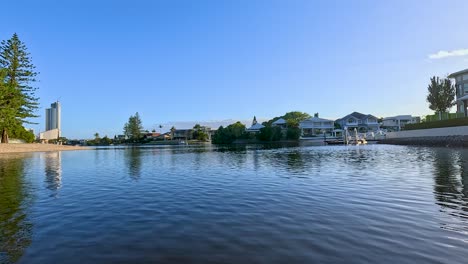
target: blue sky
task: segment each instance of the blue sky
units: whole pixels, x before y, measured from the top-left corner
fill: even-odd
[[[425,101],[429,79],[432,75],[444,76],[452,72],[468,68],[468,36],[466,32],[466,15],[468,0],[432,1],[427,0],[385,1],[240,0],[157,1],[31,1],[16,0],[2,3],[2,24],[0,28],[0,39],[6,39],[16,32],[29,48],[35,65],[40,73],[37,94],[40,98],[41,108],[38,113],[43,115],[44,109],[58,98],[62,103],[62,133],[69,138],[91,138],[95,132],[111,136],[122,133],[122,128],[130,115],[140,112],[145,128],[151,129],[160,124],[186,126],[194,122],[210,122],[215,125],[221,120],[249,120],[255,115],[261,119],[271,118],[295,110],[311,113],[319,112],[321,117],[336,119],[354,111],[383,116],[403,114],[423,115],[431,113]],[[45,129],[43,116],[34,127],[36,131]]]

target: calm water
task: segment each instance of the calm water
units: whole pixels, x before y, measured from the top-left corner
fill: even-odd
[[[217,149],[213,147],[172,147],[101,149],[88,151],[0,155],[0,263],[301,263],[468,263],[468,150],[377,145],[364,146],[302,147],[267,149]]]

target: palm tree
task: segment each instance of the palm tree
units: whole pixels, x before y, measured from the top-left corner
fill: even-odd
[[[95,139],[99,139],[100,138],[99,133],[96,132],[94,135]]]

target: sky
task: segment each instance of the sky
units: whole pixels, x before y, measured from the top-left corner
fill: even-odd
[[[432,75],[443,77],[450,73],[468,68],[468,36],[466,32],[468,0],[400,0],[384,1],[362,0],[303,0],[231,0],[87,1],[32,1],[17,0],[2,2],[2,14],[0,30],[0,40],[8,39],[16,32],[26,45],[39,74],[36,94],[40,99],[38,124],[30,126],[37,132],[45,130],[45,109],[58,99],[62,105],[62,134],[68,138],[92,138],[95,132],[112,137],[122,133],[122,128],[130,116],[138,112],[145,128],[150,130],[162,124],[165,131],[175,124],[176,128],[186,128],[197,122],[214,126],[236,121],[250,122],[254,115],[262,121],[291,111],[318,112],[322,118],[336,119],[356,111],[381,117],[404,114],[421,115],[431,114],[426,101],[427,86]]]

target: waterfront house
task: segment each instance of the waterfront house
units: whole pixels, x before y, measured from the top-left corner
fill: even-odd
[[[455,79],[456,97],[457,113],[463,113],[465,117],[468,117],[467,107],[468,105],[468,69],[467,69],[453,73],[448,76],[450,78]]]
[[[161,133],[153,132],[145,132],[143,136],[145,139],[154,140],[161,135]]]
[[[397,115],[399,116],[388,117],[384,117],[382,127],[388,129],[386,130],[395,131],[400,131],[407,124],[421,123],[420,122],[420,117],[417,117],[409,115]]]
[[[256,119],[256,115],[255,117],[254,115],[251,127],[247,128],[246,131],[247,132],[255,134],[260,132],[260,129],[264,128],[266,126],[262,126],[264,125],[258,123]]]
[[[317,116],[310,118],[300,122],[299,125],[300,130],[301,128],[301,136],[302,138],[309,137],[314,137],[322,135],[330,135],[333,133],[334,127],[334,122],[335,121],[326,119],[320,118]]]
[[[189,140],[193,139],[193,134],[194,130],[192,129],[177,129],[174,131],[173,138],[175,140]]]
[[[356,128],[359,132],[363,133],[367,132],[376,131],[380,129],[380,126],[378,122],[378,118],[372,115],[368,114],[363,114],[358,112],[354,112],[342,118],[335,121],[336,123],[340,125],[342,129],[346,128],[349,130],[353,130]]]
[[[261,124],[257,123],[254,124],[250,127],[246,129],[246,132],[254,133],[258,133],[261,131],[259,130],[263,128],[266,127]]]
[[[274,121],[271,125],[273,127],[281,127],[279,128],[283,129],[287,128],[287,121],[282,118],[277,119],[279,120]]]

